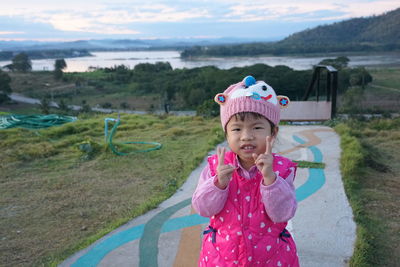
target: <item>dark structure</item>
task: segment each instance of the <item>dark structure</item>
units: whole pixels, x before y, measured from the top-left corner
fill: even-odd
[[[321,85],[321,81],[324,81],[326,89],[326,101],[331,101],[331,117],[333,118],[336,113],[336,104],[338,84],[338,70],[331,66],[321,65],[316,65],[314,68],[312,79],[308,88],[303,98],[303,101],[307,101],[311,94],[311,93],[315,87],[316,93],[316,101],[319,101],[320,95],[319,90]],[[323,76],[320,74],[326,70],[326,80],[322,79]]]

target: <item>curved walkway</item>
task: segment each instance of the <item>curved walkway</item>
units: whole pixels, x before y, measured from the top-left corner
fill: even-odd
[[[343,189],[339,167],[340,148],[339,143],[339,138],[331,128],[318,126],[282,126],[275,147],[280,148],[276,152],[295,160],[322,162],[326,164],[325,169],[299,169],[295,180],[296,194],[299,205],[295,218],[289,222],[289,227],[296,241],[300,260],[302,266],[346,266],[348,260],[352,255],[355,236],[355,225],[352,218],[352,213]],[[102,238],[87,248],[77,253],[62,263],[60,266],[181,266],[196,266],[201,240],[201,233],[209,220],[196,214],[191,207],[191,196],[196,186],[199,174],[207,161],[203,162],[190,176],[187,181],[174,196],[160,204],[158,208],[147,213],[133,220]]]

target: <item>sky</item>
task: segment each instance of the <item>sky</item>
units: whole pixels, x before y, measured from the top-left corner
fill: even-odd
[[[400,7],[400,2],[396,0],[297,0],[255,0],[249,1],[233,0],[105,0],[0,0],[0,41],[16,40],[55,41],[68,41],[94,39],[136,39],[199,38],[235,38],[279,40],[293,33],[317,26],[357,17],[363,17],[382,14]]]

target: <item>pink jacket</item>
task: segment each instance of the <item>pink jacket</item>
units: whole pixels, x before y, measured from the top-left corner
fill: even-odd
[[[192,199],[193,206],[200,215],[210,217],[210,225],[205,232],[198,266],[299,266],[294,242],[289,233],[285,228],[289,219],[293,217],[297,206],[293,182],[296,171],[296,164],[281,156],[274,154],[274,170],[277,175],[276,181],[267,187],[262,184],[262,176],[255,166],[248,172],[240,166],[236,154],[228,151],[225,155],[225,164],[231,164],[237,167],[227,188],[223,191],[215,186],[216,170],[218,159],[216,155],[209,157],[209,164],[203,171]]]

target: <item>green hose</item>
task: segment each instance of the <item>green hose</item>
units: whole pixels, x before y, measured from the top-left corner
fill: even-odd
[[[19,128],[34,129],[46,128],[49,127],[59,125],[77,120],[77,117],[68,116],[64,116],[55,114],[43,115],[18,115],[12,114],[8,115],[0,116],[0,129],[5,129],[19,127]]]
[[[153,145],[155,146],[147,149],[139,150],[137,150],[127,153],[117,151],[116,147],[113,145],[112,140],[117,128],[120,124],[120,120],[118,119],[114,125],[108,138],[108,142],[109,146],[114,154],[122,156],[127,155],[138,153],[148,152],[150,151],[157,150],[161,149],[162,145],[162,144],[155,142],[125,142],[121,144],[146,144]]]

